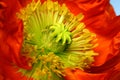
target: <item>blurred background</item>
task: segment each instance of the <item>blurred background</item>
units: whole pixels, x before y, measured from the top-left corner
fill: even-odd
[[[120,15],[120,0],[110,0],[111,3],[114,8],[115,11],[117,15]]]

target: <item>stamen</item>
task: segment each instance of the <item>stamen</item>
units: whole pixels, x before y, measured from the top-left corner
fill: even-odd
[[[29,59],[28,64],[33,67],[32,68],[31,70],[22,69],[18,70],[21,72],[29,78],[33,78],[35,80],[63,80],[63,76],[65,76],[64,71],[64,69],[69,67],[69,68],[73,69],[78,68],[82,70],[86,69],[84,68],[89,68],[94,60],[94,56],[96,56],[98,54],[94,52],[93,49],[97,45],[95,40],[96,40],[95,34],[91,33],[88,29],[85,29],[85,24],[82,22],[80,21],[82,20],[84,16],[80,13],[80,14],[76,16],[70,12],[66,5],[65,4],[59,5],[59,3],[58,2],[54,2],[51,0],[44,1],[44,3],[41,3],[40,0],[39,0],[36,2],[33,0],[33,1],[20,11],[20,13],[17,13],[18,18],[22,20],[24,25],[23,35],[24,33],[23,39],[23,43],[21,51],[22,55]]]

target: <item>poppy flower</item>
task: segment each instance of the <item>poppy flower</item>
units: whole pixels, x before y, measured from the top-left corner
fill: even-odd
[[[120,38],[120,16],[116,16],[112,7],[108,0],[75,0],[77,1],[69,0],[31,0],[11,0],[11,2],[7,0],[1,0],[0,3],[0,61],[0,80],[119,80],[120,78]]]

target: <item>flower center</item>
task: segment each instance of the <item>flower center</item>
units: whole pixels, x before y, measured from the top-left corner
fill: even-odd
[[[92,33],[88,31],[90,30],[85,29],[85,27],[84,23],[80,22],[83,18],[83,16],[84,15],[80,14],[76,16],[72,14],[66,6],[65,4],[59,5],[59,3],[58,2],[54,2],[50,0],[44,1],[44,3],[42,3],[38,0],[37,2],[33,1],[29,4],[17,14],[19,19],[20,18],[23,22],[24,26],[24,32],[23,30],[24,35],[23,40],[23,45],[21,51],[23,56],[24,56],[30,59],[28,63],[29,63],[30,66],[32,66],[32,70],[30,70],[20,69],[20,70],[23,74],[28,76],[29,78],[33,78],[36,80],[62,80],[64,75],[64,69],[68,67],[73,69],[74,68],[78,68],[83,70],[86,68],[90,67],[90,66],[94,60],[94,58],[93,58],[96,54],[93,50],[93,48],[96,46],[90,42],[95,39],[95,35]]]

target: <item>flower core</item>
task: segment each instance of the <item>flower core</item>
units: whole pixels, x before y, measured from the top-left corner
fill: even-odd
[[[29,77],[27,78],[32,78],[36,80],[63,80],[64,73],[64,69],[66,68],[70,68],[73,69],[78,68],[84,70],[85,68],[89,68],[92,63],[94,60],[94,56],[97,55],[93,50],[93,49],[95,46],[96,45],[91,42],[95,39],[95,35],[92,33],[88,31],[90,30],[85,29],[85,27],[84,23],[80,22],[83,18],[84,16],[81,14],[80,14],[76,16],[70,12],[66,5],[65,4],[59,5],[59,3],[58,2],[54,2],[50,0],[44,1],[44,3],[41,3],[40,0],[38,0],[36,3],[34,0],[29,4],[17,14],[18,18],[22,20],[24,25],[23,35],[24,33],[23,40],[23,45],[21,51],[22,55],[30,59],[28,63],[30,64],[28,65],[33,67],[32,68],[31,70],[20,69],[19,71],[23,73],[23,75],[27,75]]]

